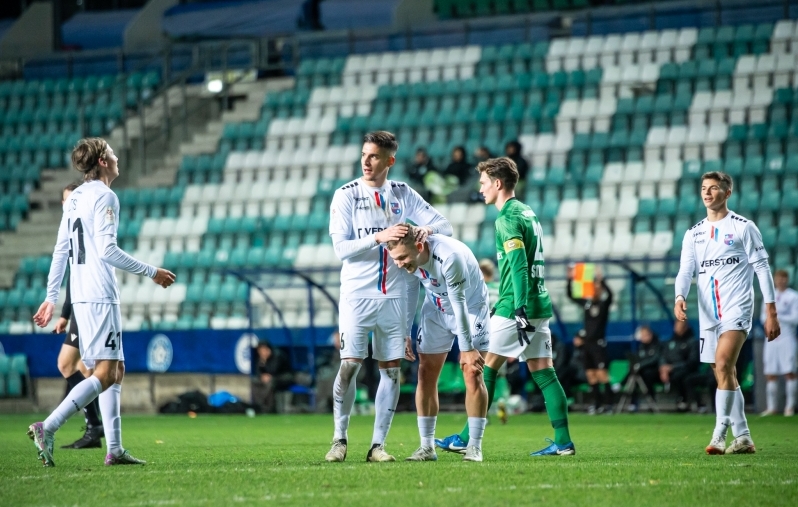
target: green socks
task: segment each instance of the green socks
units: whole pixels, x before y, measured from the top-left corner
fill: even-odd
[[[559,381],[553,368],[547,368],[538,371],[532,372],[532,378],[541,390],[545,401],[546,409],[554,431],[554,440],[557,445],[564,445],[570,443],[571,439],[568,428],[567,400],[563,389]]]
[[[493,369],[486,365],[483,368],[483,376],[488,395],[488,409],[491,407],[494,395],[497,375],[498,371]],[[470,436],[468,423],[467,422],[459,435],[462,441],[468,443]]]

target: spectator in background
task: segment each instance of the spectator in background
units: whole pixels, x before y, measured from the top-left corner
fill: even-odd
[[[785,392],[786,398],[784,416],[794,416],[798,379],[796,375],[796,355],[798,348],[796,341],[796,326],[798,326],[798,293],[789,287],[789,274],[784,270],[777,270],[774,275],[774,282],[776,289],[776,308],[781,326],[781,333],[775,340],[764,342],[764,371],[767,380],[766,389],[767,408],[761,415],[765,416],[775,414],[777,409],[778,383],[778,376],[785,376]],[[766,305],[762,303],[761,321],[764,325],[767,316]]]
[[[293,384],[293,373],[290,365],[279,352],[274,350],[268,341],[263,340],[258,343],[257,350],[257,360],[252,381],[252,396],[253,404],[265,413],[276,413],[275,393],[287,390]]]
[[[698,402],[698,397],[693,386],[688,381],[689,377],[698,372],[700,366],[699,355],[699,344],[692,329],[686,321],[675,320],[673,328],[673,334],[669,342],[662,344],[659,371],[659,377],[661,382],[677,393],[677,411],[686,413],[693,398]]]
[[[522,145],[516,140],[508,142],[505,146],[505,156],[506,156],[514,161],[517,167],[519,175],[519,181],[525,182],[529,171],[529,166],[522,154]]]
[[[627,377],[623,382],[625,385],[630,375],[636,374],[642,379],[645,386],[652,398],[655,397],[654,386],[659,379],[660,343],[658,335],[647,325],[643,325],[638,327],[635,333],[635,339],[640,342],[637,352],[633,357],[633,361],[631,366],[631,370]],[[629,410],[636,413],[639,400],[639,392],[638,385],[635,383],[632,388],[631,405]]]
[[[457,146],[452,151],[451,160],[445,171],[445,176],[453,176],[457,178],[459,185],[463,185],[471,178],[473,178],[474,174],[473,167],[467,162],[465,148],[461,146]]]
[[[488,148],[484,146],[481,146],[476,149],[474,154],[476,159],[477,163],[483,162],[489,159],[494,157]]]
[[[600,270],[596,267],[594,296],[590,299],[574,297],[573,288],[574,268],[570,267],[568,275],[568,298],[584,308],[584,332],[582,354],[587,380],[591,387],[594,404],[588,407],[588,414],[593,414],[604,411],[606,406],[608,413],[612,413],[611,400],[612,395],[609,384],[606,351],[606,329],[613,297],[612,292],[604,280]]]
[[[410,166],[408,173],[408,177],[412,185],[418,190],[424,189],[423,192],[427,194],[425,186],[424,179],[427,174],[436,172],[437,170],[432,160],[429,156],[425,148],[419,147],[416,151],[413,163]],[[422,195],[426,200],[428,196]]]

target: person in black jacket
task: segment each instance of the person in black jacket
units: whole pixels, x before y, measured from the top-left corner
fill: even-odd
[[[529,165],[525,158],[522,155],[522,145],[516,140],[508,142],[505,146],[505,156],[506,156],[514,161],[517,167],[519,175],[519,181],[525,182],[529,171]]]
[[[451,160],[444,173],[447,176],[451,175],[456,177],[460,185],[464,185],[474,174],[473,166],[468,163],[466,159],[466,153],[465,148],[461,146],[457,146],[452,151]]]
[[[699,353],[699,344],[692,330],[686,321],[675,320],[671,340],[662,345],[659,369],[660,381],[666,385],[670,384],[670,389],[677,393],[677,410],[684,413],[689,409],[689,405],[693,399],[698,400],[695,389],[688,381],[691,375],[698,372],[700,366]]]
[[[65,396],[79,383],[88,377],[88,371],[81,360],[80,351],[80,338],[76,320],[71,318],[72,314],[71,294],[69,278],[67,278],[66,294],[60,317],[56,323],[53,334],[61,334],[68,330],[57,359],[58,368],[62,375],[67,381]],[[101,448],[104,432],[99,413],[98,399],[96,398],[83,409],[86,424],[84,435],[73,443],[60,447],[64,449]],[[73,183],[66,186],[62,192],[62,205],[78,185]]]
[[[276,409],[275,398],[275,393],[287,390],[293,383],[294,376],[289,362],[279,352],[274,350],[268,341],[263,340],[258,343],[257,350],[257,355],[252,382],[252,402],[264,413],[274,413]]]
[[[573,293],[573,282],[574,272],[572,267],[568,275],[568,296],[571,300],[584,308],[584,331],[582,353],[584,368],[588,383],[591,387],[593,403],[588,409],[589,414],[605,411],[612,413],[611,402],[612,395],[609,385],[608,368],[606,352],[606,328],[613,299],[613,293],[602,277],[601,273],[597,268],[594,282],[595,286],[594,297],[589,299],[575,297]]]
[[[633,357],[633,362],[631,366],[632,371],[630,375],[636,372],[642,380],[651,396],[655,397],[654,385],[659,379],[660,345],[660,341],[658,335],[647,325],[643,325],[638,327],[635,334],[635,339],[639,341],[639,346],[637,352]],[[637,411],[639,393],[637,383],[633,388],[630,411]],[[628,379],[628,375],[624,381],[624,385]]]

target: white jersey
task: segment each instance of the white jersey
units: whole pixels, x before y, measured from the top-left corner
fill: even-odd
[[[795,340],[798,324],[798,292],[790,288],[783,291],[776,291],[775,300],[776,309],[781,330],[780,338]],[[763,325],[767,316],[767,312],[764,300],[761,309],[761,321]]]
[[[419,266],[414,275],[419,278],[426,292],[427,301],[440,311],[449,314],[454,313],[449,295],[456,291],[464,292],[467,309],[477,308],[488,303],[488,290],[477,261],[472,251],[463,243],[453,238],[432,235],[427,238],[430,251],[430,260],[425,264]]]
[[[430,252],[429,261],[418,267],[414,274],[425,288],[426,294],[425,305],[435,308],[435,310],[454,317],[454,332],[460,341],[460,350],[469,350],[473,348],[473,337],[468,314],[479,314],[482,309],[486,316],[489,305],[487,285],[484,281],[478,262],[471,250],[463,243],[455,239],[443,236],[429,236],[427,240]]]
[[[83,184],[73,191],[64,204],[64,211],[58,233],[58,238],[54,254],[53,269],[57,266],[56,260],[60,251],[68,250],[70,270],[71,303],[97,303],[120,304],[120,296],[114,267],[102,260],[104,244],[104,236],[111,236],[115,240],[118,228],[119,202],[115,193],[101,181],[95,180]],[[56,302],[64,267],[60,273],[54,280],[52,268],[48,290],[47,301]]]
[[[441,215],[412,189],[404,183],[388,180],[379,188],[367,186],[359,179],[351,182],[336,191],[332,199],[329,232],[331,236],[337,235],[347,240],[357,240],[371,236],[393,225],[410,221],[419,226],[431,225],[435,223],[448,224],[445,218]],[[359,298],[406,298],[407,285],[405,276],[391,259],[385,246],[375,243],[369,249],[343,260],[341,276],[341,295]]]
[[[734,322],[738,329],[749,329],[753,316],[754,292],[753,283],[754,269],[752,264],[768,257],[760,232],[753,222],[729,210],[726,217],[713,223],[703,219],[687,231],[683,239],[680,267],[680,276],[697,274],[700,329],[711,329],[723,322]]]

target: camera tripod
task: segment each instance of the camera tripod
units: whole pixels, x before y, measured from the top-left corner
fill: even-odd
[[[639,364],[632,365],[632,369],[621,392],[622,394],[614,410],[615,413],[621,413],[634,392],[635,387],[639,388],[642,395],[644,396],[649,407],[654,413],[659,413],[659,409],[657,404],[651,393],[639,373]]]

